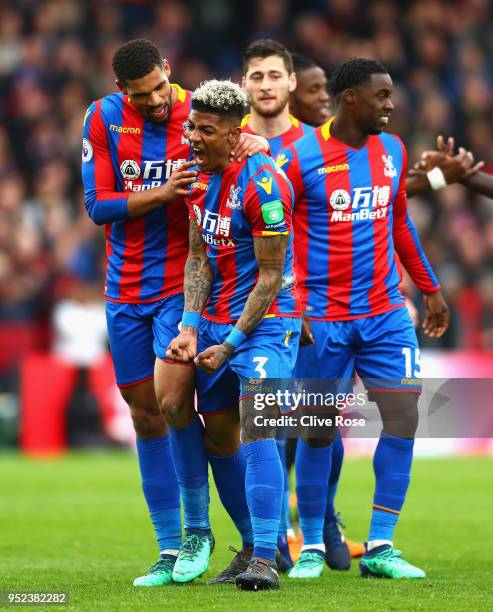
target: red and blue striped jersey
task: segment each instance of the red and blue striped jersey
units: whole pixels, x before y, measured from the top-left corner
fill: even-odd
[[[191,158],[190,145],[183,135],[183,124],[190,112],[192,94],[173,84],[178,97],[172,106],[169,121],[164,124],[156,124],[146,119],[123,93],[114,93],[92,103],[85,114],[83,136],[82,174],[85,192],[85,205],[89,215],[96,224],[106,224],[106,247],[107,261],[105,298],[110,301],[129,303],[151,302],[182,291],[184,267],[188,251],[188,223],[186,207],[182,198],[157,208],[139,217],[129,218],[127,200],[130,193],[156,187],[165,183],[174,169]]]
[[[291,126],[287,131],[278,136],[267,139],[270,146],[270,153],[272,157],[276,157],[281,150],[300,138],[313,132],[314,128],[307,124],[301,122],[293,116],[290,115]],[[256,135],[256,132],[253,131],[248,124],[251,115],[247,114],[243,119],[241,125],[243,132]]]
[[[278,155],[277,162],[291,180],[295,195],[293,222],[295,234],[296,272],[303,309],[309,318],[317,320],[348,320],[380,314],[405,305],[399,288],[400,278],[395,251],[419,289],[426,293],[437,291],[440,287],[423,251],[414,225],[407,211],[405,180],[407,161],[406,149],[398,137],[385,133],[370,136],[365,147],[355,149],[330,136],[330,121],[294,143]]]
[[[205,318],[222,323],[232,323],[238,320],[242,313],[249,294],[255,286],[258,275],[258,268],[255,256],[253,238],[290,233],[290,238],[285,257],[282,288],[267,314],[271,316],[299,316],[299,302],[294,276],[292,218],[293,192],[290,184],[276,166],[272,158],[260,152],[242,162],[231,162],[223,173],[200,173],[196,182],[192,184],[187,202],[191,222],[196,222],[201,232],[212,269],[213,277],[210,295],[203,314]]]

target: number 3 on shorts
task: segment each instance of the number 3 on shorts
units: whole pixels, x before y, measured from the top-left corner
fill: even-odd
[[[408,347],[406,347],[401,349],[404,356],[405,362],[405,378],[419,378],[421,375],[421,367],[420,348],[413,349]]]
[[[257,356],[252,359],[253,363],[257,364],[255,368],[255,371],[259,373],[259,378],[267,378],[267,373],[265,369],[264,370],[264,366],[268,360],[268,357],[261,356]]]

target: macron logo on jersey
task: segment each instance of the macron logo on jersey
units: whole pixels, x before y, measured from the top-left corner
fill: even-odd
[[[129,134],[137,134],[135,135],[141,134],[141,128],[136,127],[124,126],[119,126],[114,124],[110,124],[109,127],[110,130],[118,133]]]
[[[349,171],[349,164],[346,163],[330,166],[320,168],[319,167],[317,171],[319,175],[331,174],[336,172]]]
[[[387,185],[382,187],[377,186],[371,187],[358,187],[353,190],[353,199],[347,191],[342,189],[336,190],[331,194],[330,201],[333,211],[330,218],[331,222],[350,221],[356,221],[381,218],[386,218],[390,196],[390,186]],[[344,212],[351,208],[351,212]]]

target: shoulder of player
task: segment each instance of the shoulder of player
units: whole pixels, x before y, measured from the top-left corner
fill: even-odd
[[[304,126],[304,130],[302,135],[298,138],[289,144],[287,148],[291,148],[299,153],[303,153],[308,151],[313,150],[313,146],[314,142],[313,140],[320,128],[315,128],[306,124],[299,124]]]
[[[181,125],[186,118],[188,118],[191,108],[191,102],[192,92],[184,89],[179,85],[172,82],[171,87],[174,93],[170,119],[170,123],[177,121],[179,121]]]
[[[386,155],[393,159],[398,168],[400,168],[400,172],[406,172],[408,156],[407,150],[400,137],[394,134],[383,132],[373,138],[379,140],[379,145],[377,148],[380,152],[383,145]]]
[[[105,125],[116,122],[120,116],[121,117],[122,108],[124,105],[124,95],[118,91],[93,101],[87,109],[84,119],[84,125],[88,120],[92,120],[94,116],[98,116]]]
[[[252,114],[248,113],[243,116],[240,126],[242,131],[243,132],[248,133],[256,135],[256,133],[251,129],[249,125],[249,121],[251,117],[251,115]]]
[[[289,129],[298,130],[303,130],[304,132],[308,132],[313,131],[314,128],[308,124],[303,122],[293,115],[289,113],[289,117],[291,124],[291,128]]]
[[[376,137],[385,145],[391,145],[395,146],[398,145],[401,149],[406,150],[406,148],[403,142],[400,137],[396,134],[386,132],[382,132]]]
[[[243,163],[241,169],[242,174],[246,174],[249,178],[253,178],[265,171],[275,174],[277,173],[278,169],[273,158],[265,153],[259,152],[247,158]]]
[[[286,176],[278,167],[272,158],[264,154],[256,154],[259,156],[257,160],[252,160],[253,156],[249,159],[243,172],[240,173],[240,180],[245,186],[245,190],[249,192],[254,192],[265,197],[274,194],[278,194],[288,187],[290,188],[290,183]]]
[[[178,84],[176,83],[171,83],[170,85],[172,89],[176,92],[176,101],[180,103],[184,103],[185,102],[191,98],[192,92],[183,88]]]

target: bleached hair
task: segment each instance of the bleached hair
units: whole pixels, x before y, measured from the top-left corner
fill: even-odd
[[[245,93],[239,85],[229,80],[210,80],[202,83],[192,94],[192,109],[202,112],[206,112],[221,115],[227,115],[240,120],[243,116],[247,106],[247,98]]]

